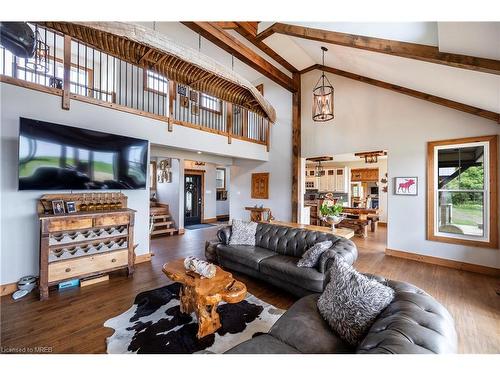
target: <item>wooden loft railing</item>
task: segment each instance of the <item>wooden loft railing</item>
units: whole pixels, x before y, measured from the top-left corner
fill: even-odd
[[[186,85],[179,84],[157,73],[153,66],[148,70],[105,53],[66,35],[35,25],[29,25],[38,31],[48,46],[48,54],[43,62],[37,57],[29,59],[18,58],[0,45],[0,81],[56,95],[61,96],[63,109],[70,109],[70,100],[76,100],[155,119],[166,123],[170,132],[175,124],[225,136],[230,144],[233,138],[265,145],[268,151],[270,146],[270,124],[268,119],[259,114],[196,90]]]

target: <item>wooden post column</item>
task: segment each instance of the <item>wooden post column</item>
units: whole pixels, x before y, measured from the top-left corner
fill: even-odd
[[[228,143],[231,144],[232,142],[233,122],[233,107],[232,103],[228,102],[226,102],[226,108],[227,114],[226,112],[227,117],[227,121],[226,126],[227,124]]]
[[[268,121],[266,121],[266,149],[268,153],[270,150],[271,142],[270,138],[271,134],[270,130],[271,126],[271,123]]]
[[[242,118],[242,134],[244,138],[247,138],[248,136],[248,110],[242,107],[239,108],[241,108]]]
[[[292,199],[292,222],[299,222],[299,203],[301,202],[300,195],[301,188],[300,190],[301,175],[300,171],[301,165],[300,161],[301,159],[301,75],[298,73],[293,73],[294,84],[297,88],[297,91],[293,93],[292,98]]]
[[[174,81],[170,80],[169,81],[169,97],[168,95],[169,103],[169,108],[168,127],[168,131],[171,132],[173,131],[174,109],[174,102],[176,95],[176,86]]]
[[[71,62],[71,37],[68,35],[64,35],[64,49],[63,54],[64,52],[63,69],[64,69],[63,74],[63,86],[62,105],[62,109],[69,110],[70,108],[70,84]]]

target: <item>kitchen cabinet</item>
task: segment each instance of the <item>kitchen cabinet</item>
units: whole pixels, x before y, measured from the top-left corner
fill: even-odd
[[[348,191],[347,182],[347,176],[346,178],[347,172],[347,168],[337,168],[335,171],[335,192],[347,193]]]
[[[306,189],[316,189],[322,192],[332,192],[347,193],[348,189],[347,184],[348,184],[347,177],[347,168],[326,168],[322,173],[321,177],[315,177],[315,169],[306,169],[305,174],[305,185]]]
[[[352,169],[351,172],[351,181],[356,182],[378,181],[379,176],[379,172],[378,168],[360,168],[358,169]]]
[[[328,169],[326,172],[325,181],[326,179],[326,191],[332,192],[336,190],[336,184],[335,173],[335,169]]]

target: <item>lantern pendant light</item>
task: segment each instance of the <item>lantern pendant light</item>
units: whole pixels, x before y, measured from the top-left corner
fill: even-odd
[[[35,49],[33,59],[35,60],[26,61],[26,67],[27,67],[35,72],[48,73],[49,69],[48,59],[50,54],[50,49],[47,43],[42,38],[38,29],[37,25],[34,32],[35,36]]]
[[[324,70],[323,70],[322,74],[315,86],[313,90],[312,111],[312,115],[313,121],[318,122],[325,122],[334,119],[334,89],[330,82],[326,76]],[[322,46],[322,64],[324,68],[324,61],[325,53],[328,49]]]

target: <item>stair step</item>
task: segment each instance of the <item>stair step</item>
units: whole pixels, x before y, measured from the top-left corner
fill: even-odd
[[[163,222],[155,222],[154,221],[153,226],[157,227],[159,226],[172,225],[173,223],[173,221],[165,221]]]
[[[152,216],[155,220],[160,219],[169,219],[170,217],[170,215],[169,214],[165,214],[163,215],[152,215]]]
[[[177,229],[173,228],[167,228],[169,229],[165,229],[153,230],[153,232],[151,234],[153,235],[167,233],[173,233],[177,231]]]

